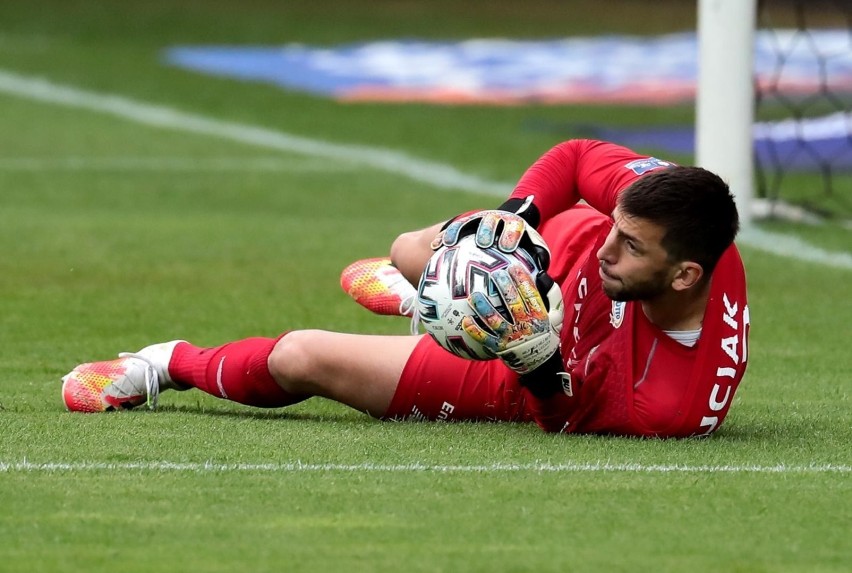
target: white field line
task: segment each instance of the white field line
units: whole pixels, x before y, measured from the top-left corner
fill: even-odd
[[[742,230],[737,239],[738,244],[745,245],[769,253],[787,258],[795,259],[841,269],[852,269],[852,253],[846,252],[833,252],[818,248],[794,236],[766,231],[755,228],[747,228]]]
[[[326,162],[282,157],[207,157],[203,158],[183,157],[85,157],[69,156],[67,157],[0,157],[0,171],[90,171],[123,172],[341,172],[357,170],[362,168],[352,163],[340,162],[330,164]]]
[[[357,145],[338,144],[249,125],[219,120],[109,94],[100,94],[54,83],[44,79],[21,75],[0,69],[0,92],[26,99],[110,115],[154,127],[199,134],[243,143],[248,145],[293,153],[306,156],[349,162],[402,176],[442,189],[454,189],[500,196],[504,196],[511,190],[511,185],[486,181],[478,177],[463,173],[448,165],[422,160],[394,150]]]
[[[512,184],[490,181],[460,171],[451,166],[417,158],[395,150],[368,146],[341,144],[295,135],[251,125],[223,121],[114,95],[91,92],[0,69],[0,93],[35,101],[110,115],[153,127],[198,134],[238,142],[252,146],[298,154],[304,156],[342,161],[395,174],[444,190],[457,190],[505,198]],[[745,234],[738,240],[740,244],[782,256],[842,269],[852,269],[852,255],[845,252],[831,252],[807,244],[789,236],[757,231]]]
[[[477,465],[448,465],[415,463],[405,464],[390,464],[356,463],[352,464],[291,462],[287,463],[254,464],[250,463],[218,463],[214,462],[194,463],[161,461],[139,462],[0,462],[0,473],[22,472],[29,473],[112,471],[144,471],[185,473],[242,472],[290,473],[331,472],[354,473],[366,472],[393,473],[609,473],[690,474],[847,474],[852,472],[852,466],[832,464],[790,465],[785,464],[769,465],[682,465],[598,462],[590,463],[541,463],[515,464],[501,463]]]

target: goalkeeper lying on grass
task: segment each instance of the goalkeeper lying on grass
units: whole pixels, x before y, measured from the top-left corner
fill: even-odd
[[[528,169],[500,209],[463,214],[452,221],[402,235],[393,242],[389,259],[362,260],[343,271],[342,284],[361,304],[379,313],[412,314],[415,285],[434,250],[455,243],[466,233],[475,233],[478,245],[511,252],[537,229],[545,242],[537,247],[537,262],[558,287],[543,293],[521,275],[499,287],[504,301],[526,292],[526,305],[517,305],[508,328],[497,325],[482,304],[471,304],[470,317],[477,314],[494,329],[468,332],[504,350],[497,360],[467,361],[445,350],[430,336],[374,336],[312,330],[290,331],[277,338],[252,338],[204,349],[183,341],[162,342],[110,361],[81,364],[63,378],[62,396],[69,410],[93,412],[147,405],[154,408],[161,390],[195,388],[221,398],[263,408],[288,406],[316,395],[332,399],[381,419],[533,421],[546,431],[668,437],[710,435],[723,422],[746,367],[749,320],[744,269],[734,242],[739,218],[727,185],[717,176],[700,168],[678,166],[601,141],[572,140],[553,147]],[[530,307],[543,304],[549,311],[534,317]]]

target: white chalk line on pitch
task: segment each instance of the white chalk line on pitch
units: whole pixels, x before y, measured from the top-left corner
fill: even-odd
[[[125,156],[111,157],[90,157],[69,156],[65,157],[0,157],[0,171],[86,171],[119,172],[284,172],[346,172],[362,169],[353,163],[340,162],[330,165],[326,162],[280,157],[162,157]]]
[[[474,175],[464,173],[451,166],[414,157],[396,150],[361,145],[341,144],[290,134],[261,127],[214,119],[164,106],[151,104],[120,96],[96,93],[54,83],[45,79],[23,75],[0,69],[0,92],[28,100],[85,110],[110,115],[153,127],[204,135],[264,148],[288,152],[304,156],[344,161],[405,177],[443,190],[456,190],[501,197],[505,197],[512,189],[512,184],[489,181]],[[796,237],[754,229],[750,229],[738,239],[738,243],[780,256],[837,268],[852,270],[852,254],[845,252],[832,252],[810,245]]]
[[[465,174],[450,166],[417,158],[390,149],[350,144],[339,144],[281,132],[257,126],[219,120],[114,95],[96,93],[54,83],[44,79],[26,76],[0,69],[0,92],[30,100],[111,115],[153,127],[205,135],[258,147],[283,151],[305,156],[353,162],[360,165],[406,177],[442,189],[450,189],[504,196],[511,189],[511,185],[490,182],[475,176]]]
[[[160,461],[144,462],[0,462],[0,473],[24,472],[37,473],[68,472],[75,473],[97,471],[145,471],[186,473],[247,472],[288,473],[332,472],[353,473],[366,472],[389,473],[612,473],[681,474],[846,474],[852,472],[852,466],[835,464],[790,465],[720,465],[652,464],[599,462],[593,463],[551,463],[459,465],[425,464],[420,463],[396,464],[357,463],[353,464],[292,462],[288,463],[228,463],[206,462],[201,463]]]

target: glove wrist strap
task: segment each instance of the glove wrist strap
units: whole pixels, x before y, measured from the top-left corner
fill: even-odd
[[[546,399],[563,390],[563,377],[564,367],[561,354],[558,350],[552,355],[542,364],[533,370],[520,376],[519,381],[521,385],[525,387],[536,397],[540,399]]]
[[[540,213],[538,209],[532,202],[532,195],[525,198],[510,198],[498,207],[498,210],[507,211],[516,214],[526,221],[532,228],[537,228],[540,222]]]

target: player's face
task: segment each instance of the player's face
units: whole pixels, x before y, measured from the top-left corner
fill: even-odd
[[[665,232],[663,228],[649,221],[626,215],[617,207],[613,213],[614,225],[597,255],[600,262],[600,274],[604,292],[615,301],[644,300],[653,299],[665,293],[670,289],[677,268],[669,261],[666,252],[661,243]]]

